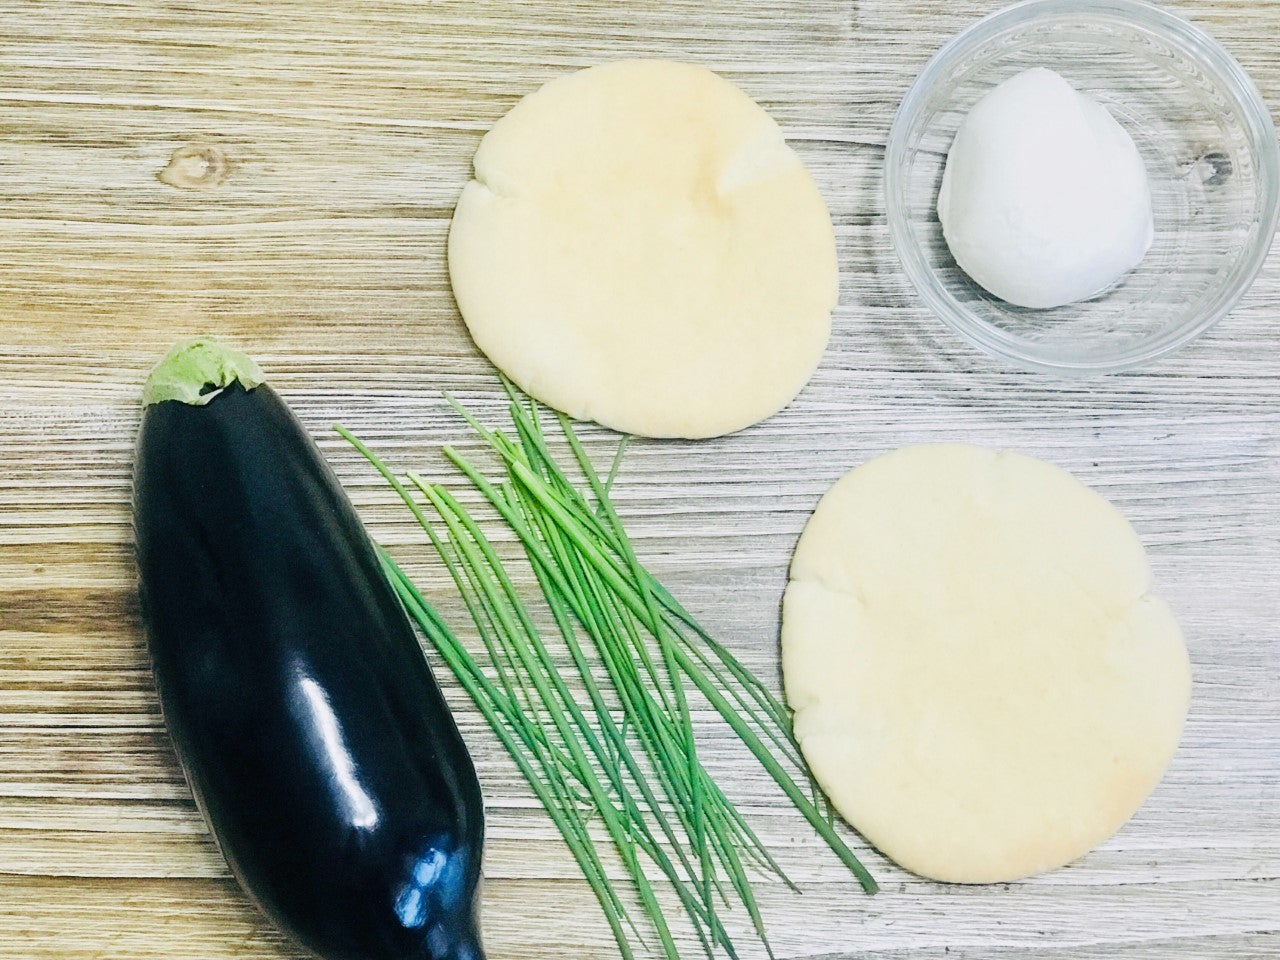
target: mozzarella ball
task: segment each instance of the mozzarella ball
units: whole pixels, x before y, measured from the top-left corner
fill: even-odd
[[[1068,82],[1051,70],[1036,67],[1003,82],[977,103],[961,124],[948,156],[937,208],[946,241],[958,265],[990,293],[1016,306],[1048,308],[1088,299],[1105,290],[1141,262],[1153,242],[1153,215],[1147,172],[1133,140],[1104,107],[1072,88]]]

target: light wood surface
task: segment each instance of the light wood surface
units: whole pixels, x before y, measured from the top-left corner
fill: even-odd
[[[722,70],[780,120],[832,205],[842,254],[843,290],[830,349],[815,379],[792,407],[761,426],[715,442],[637,442],[616,491],[647,560],[709,625],[763,675],[776,679],[778,604],[793,543],[822,490],[850,467],[901,443],[955,438],[1016,448],[1060,463],[1113,499],[1133,520],[1188,637],[1197,681],[1185,740],[1164,783],[1127,828],[1074,866],[1022,884],[969,888],[924,883],[866,852],[885,892],[867,899],[721,728],[707,720],[705,753],[804,887],[803,896],[761,883],[779,956],[1051,960],[1280,957],[1280,261],[1275,257],[1242,305],[1207,337],[1149,371],[1081,384],[1010,372],[961,345],[915,302],[889,251],[880,198],[882,148],[894,106],[935,46],[995,5],[985,0],[527,0],[214,0],[210,3],[0,1],[0,958],[117,960],[297,958],[230,881],[191,801],[160,723],[137,616],[128,504],[132,444],[143,372],[176,338],[218,332],[253,353],[321,441],[377,537],[428,578],[427,554],[407,519],[327,426],[342,420],[399,465],[445,475],[438,448],[465,435],[440,398],[448,388],[497,413],[497,382],[462,330],[446,283],[443,237],[478,138],[517,98],[566,70],[621,56],[667,56]],[[488,795],[489,836],[484,924],[492,958],[611,958],[617,951],[571,859],[473,710],[455,698]],[[1222,0],[1176,5],[1223,40],[1280,107],[1280,4]],[[604,455],[612,438],[592,430],[593,448]]]

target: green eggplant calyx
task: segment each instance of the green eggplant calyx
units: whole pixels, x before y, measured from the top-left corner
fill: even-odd
[[[265,382],[265,375],[252,359],[213,338],[199,338],[180,343],[170,350],[151,372],[143,389],[143,407],[167,400],[174,400],[193,405],[206,405],[233,382],[239,381],[246,390]]]

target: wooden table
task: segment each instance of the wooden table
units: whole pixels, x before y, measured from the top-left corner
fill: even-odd
[[[885,893],[866,899],[731,740],[708,722],[706,754],[802,882],[804,896],[761,884],[780,956],[966,959],[1280,957],[1280,261],[1275,258],[1241,306],[1204,339],[1145,372],[1074,385],[1009,371],[960,344],[916,303],[889,251],[880,197],[882,148],[894,106],[932,50],[994,4],[986,0],[546,0],[214,0],[210,2],[0,2],[0,958],[297,958],[237,890],[201,824],[161,727],[138,622],[128,522],[131,450],[143,372],[172,341],[201,330],[224,334],[253,353],[318,436],[379,539],[428,576],[421,539],[372,476],[326,428],[340,419],[400,465],[446,474],[437,448],[464,435],[440,397],[449,388],[497,412],[497,381],[462,330],[446,282],[443,239],[478,137],[520,96],[570,69],[621,56],[661,56],[705,63],[738,83],[781,121],[833,207],[845,275],[831,346],[813,383],[785,413],[737,436],[699,444],[637,442],[616,490],[648,561],[753,668],[776,679],[778,603],[792,544],[822,490],[851,466],[901,443],[958,438],[1016,448],[1060,463],[1111,498],[1133,519],[1188,636],[1197,681],[1185,740],[1164,783],[1124,831],[1074,866],[1021,884],[969,888],[923,883],[867,852]],[[490,800],[485,927],[492,958],[608,958],[617,955],[595,905],[550,825],[471,708],[455,700]],[[1227,43],[1275,106],[1280,105],[1280,5],[1243,0],[1176,4]],[[596,430],[591,443],[603,455],[611,438]]]

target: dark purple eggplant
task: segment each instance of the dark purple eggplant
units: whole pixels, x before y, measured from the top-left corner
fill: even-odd
[[[382,572],[377,554],[347,497],[307,432],[249,359],[214,341],[196,341],[171,351],[149,378],[135,467],[135,528],[143,610],[153,668],[167,727],[190,785],[226,860],[246,891],[285,931],[327,960],[484,960],[477,920],[483,834],[482,798],[472,761],[401,605]]]

